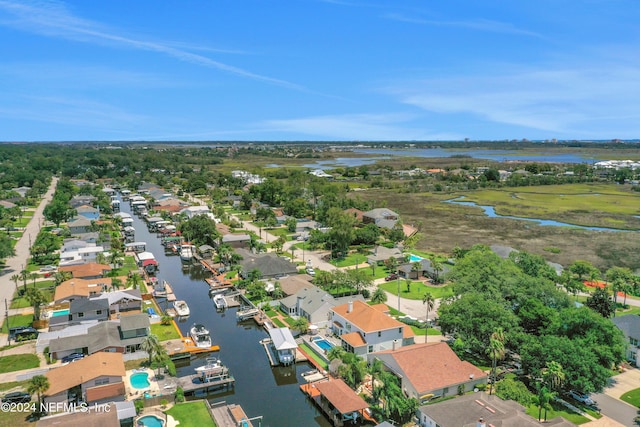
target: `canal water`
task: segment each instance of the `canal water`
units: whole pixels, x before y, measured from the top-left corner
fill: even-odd
[[[133,216],[136,241],[147,242],[147,251],[152,252],[159,264],[158,279],[165,280],[171,284],[177,299],[186,301],[190,309],[190,317],[177,323],[184,336],[188,336],[190,327],[195,323],[201,323],[211,331],[213,345],[220,345],[220,351],[212,354],[220,359],[236,380],[235,388],[206,396],[212,404],[223,401],[241,405],[248,417],[263,416],[261,427],[316,426],[327,427],[331,425],[321,412],[308,400],[298,386],[304,382],[301,374],[311,369],[311,365],[304,363],[288,367],[271,368],[263,347],[258,342],[269,335],[252,321],[238,323],[235,318],[236,308],[229,309],[224,312],[217,312],[208,292],[209,287],[204,280],[209,274],[198,265],[191,265],[186,269],[178,256],[164,256],[164,248],[156,234],[149,232],[145,222],[132,213],[127,202],[121,202],[121,210]],[[195,373],[194,368],[205,364],[205,357],[176,364],[180,376]],[[166,304],[160,300],[159,304],[163,310]],[[261,425],[256,421],[253,426]]]

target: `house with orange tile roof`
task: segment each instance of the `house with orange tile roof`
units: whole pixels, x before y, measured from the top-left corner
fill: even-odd
[[[362,301],[355,300],[332,308],[330,312],[330,326],[333,332],[340,337],[344,349],[362,357],[366,357],[370,353],[397,348],[413,344],[415,335],[409,326],[394,319],[387,314],[388,309],[386,305],[380,304],[371,306]]]
[[[95,263],[94,261],[89,263],[74,265],[64,266],[59,268],[59,271],[64,272],[70,272],[73,278],[90,279],[95,279],[104,277],[113,269],[110,265]]]
[[[417,399],[421,402],[427,401],[437,396],[439,397],[452,396],[473,390],[480,385],[486,384],[488,376],[485,372],[468,362],[460,360],[446,342],[416,344],[391,350],[380,351],[368,355],[368,362],[372,364],[374,360],[380,360],[387,370],[395,374],[400,380],[402,388],[406,395]]]
[[[45,375],[49,381],[50,385],[44,396],[45,403],[71,403],[83,401],[89,404],[124,400],[125,394],[125,385],[123,381],[125,374],[125,368],[122,353],[99,352],[63,366],[49,370]]]
[[[64,302],[70,302],[76,299],[83,298],[95,297],[100,295],[111,287],[111,278],[101,278],[88,280],[75,278],[62,282],[55,290],[54,299],[54,303],[57,304]]]
[[[334,426],[342,426],[353,423],[364,417],[364,412],[369,406],[364,399],[360,396],[345,383],[340,379],[328,381],[322,381],[311,384],[310,386],[315,388],[318,392],[309,394],[320,407],[330,418]]]

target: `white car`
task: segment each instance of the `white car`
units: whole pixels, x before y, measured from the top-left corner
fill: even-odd
[[[572,390],[570,390],[568,394],[574,399],[579,402],[583,403],[590,406],[595,404],[595,402],[586,394],[578,391]]]
[[[40,271],[45,272],[53,272],[57,271],[57,267],[56,267],[52,265],[46,265],[48,266],[41,267]]]
[[[307,269],[306,267],[306,273],[310,275],[310,276],[314,276],[315,275],[315,271],[312,267],[308,267]]]

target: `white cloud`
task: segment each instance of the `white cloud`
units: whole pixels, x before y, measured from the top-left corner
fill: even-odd
[[[306,90],[302,86],[286,81],[258,74],[214,60],[208,57],[177,48],[168,43],[149,41],[121,35],[105,27],[99,23],[87,20],[74,16],[63,3],[55,1],[22,1],[0,0],[0,9],[5,11],[12,15],[15,19],[0,21],[0,25],[10,26],[18,29],[52,37],[58,37],[88,43],[105,43],[145,51],[161,53],[185,62],[216,69],[240,76],[298,90]]]

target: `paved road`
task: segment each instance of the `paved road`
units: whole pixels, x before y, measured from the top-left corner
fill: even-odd
[[[603,414],[627,427],[637,426],[633,421],[638,414],[638,409],[631,405],[608,395],[604,393],[591,394],[592,399],[597,403]]]
[[[15,284],[11,281],[10,277],[15,274],[19,274],[26,264],[30,254],[29,244],[31,239],[35,239],[42,225],[44,217],[43,212],[44,208],[51,200],[57,184],[58,179],[54,177],[48,190],[43,197],[39,205],[35,210],[32,218],[26,226],[23,234],[16,244],[15,249],[16,255],[7,259],[5,268],[0,271],[0,303],[9,305],[15,290]],[[3,345],[8,337],[3,336],[0,341]]]

